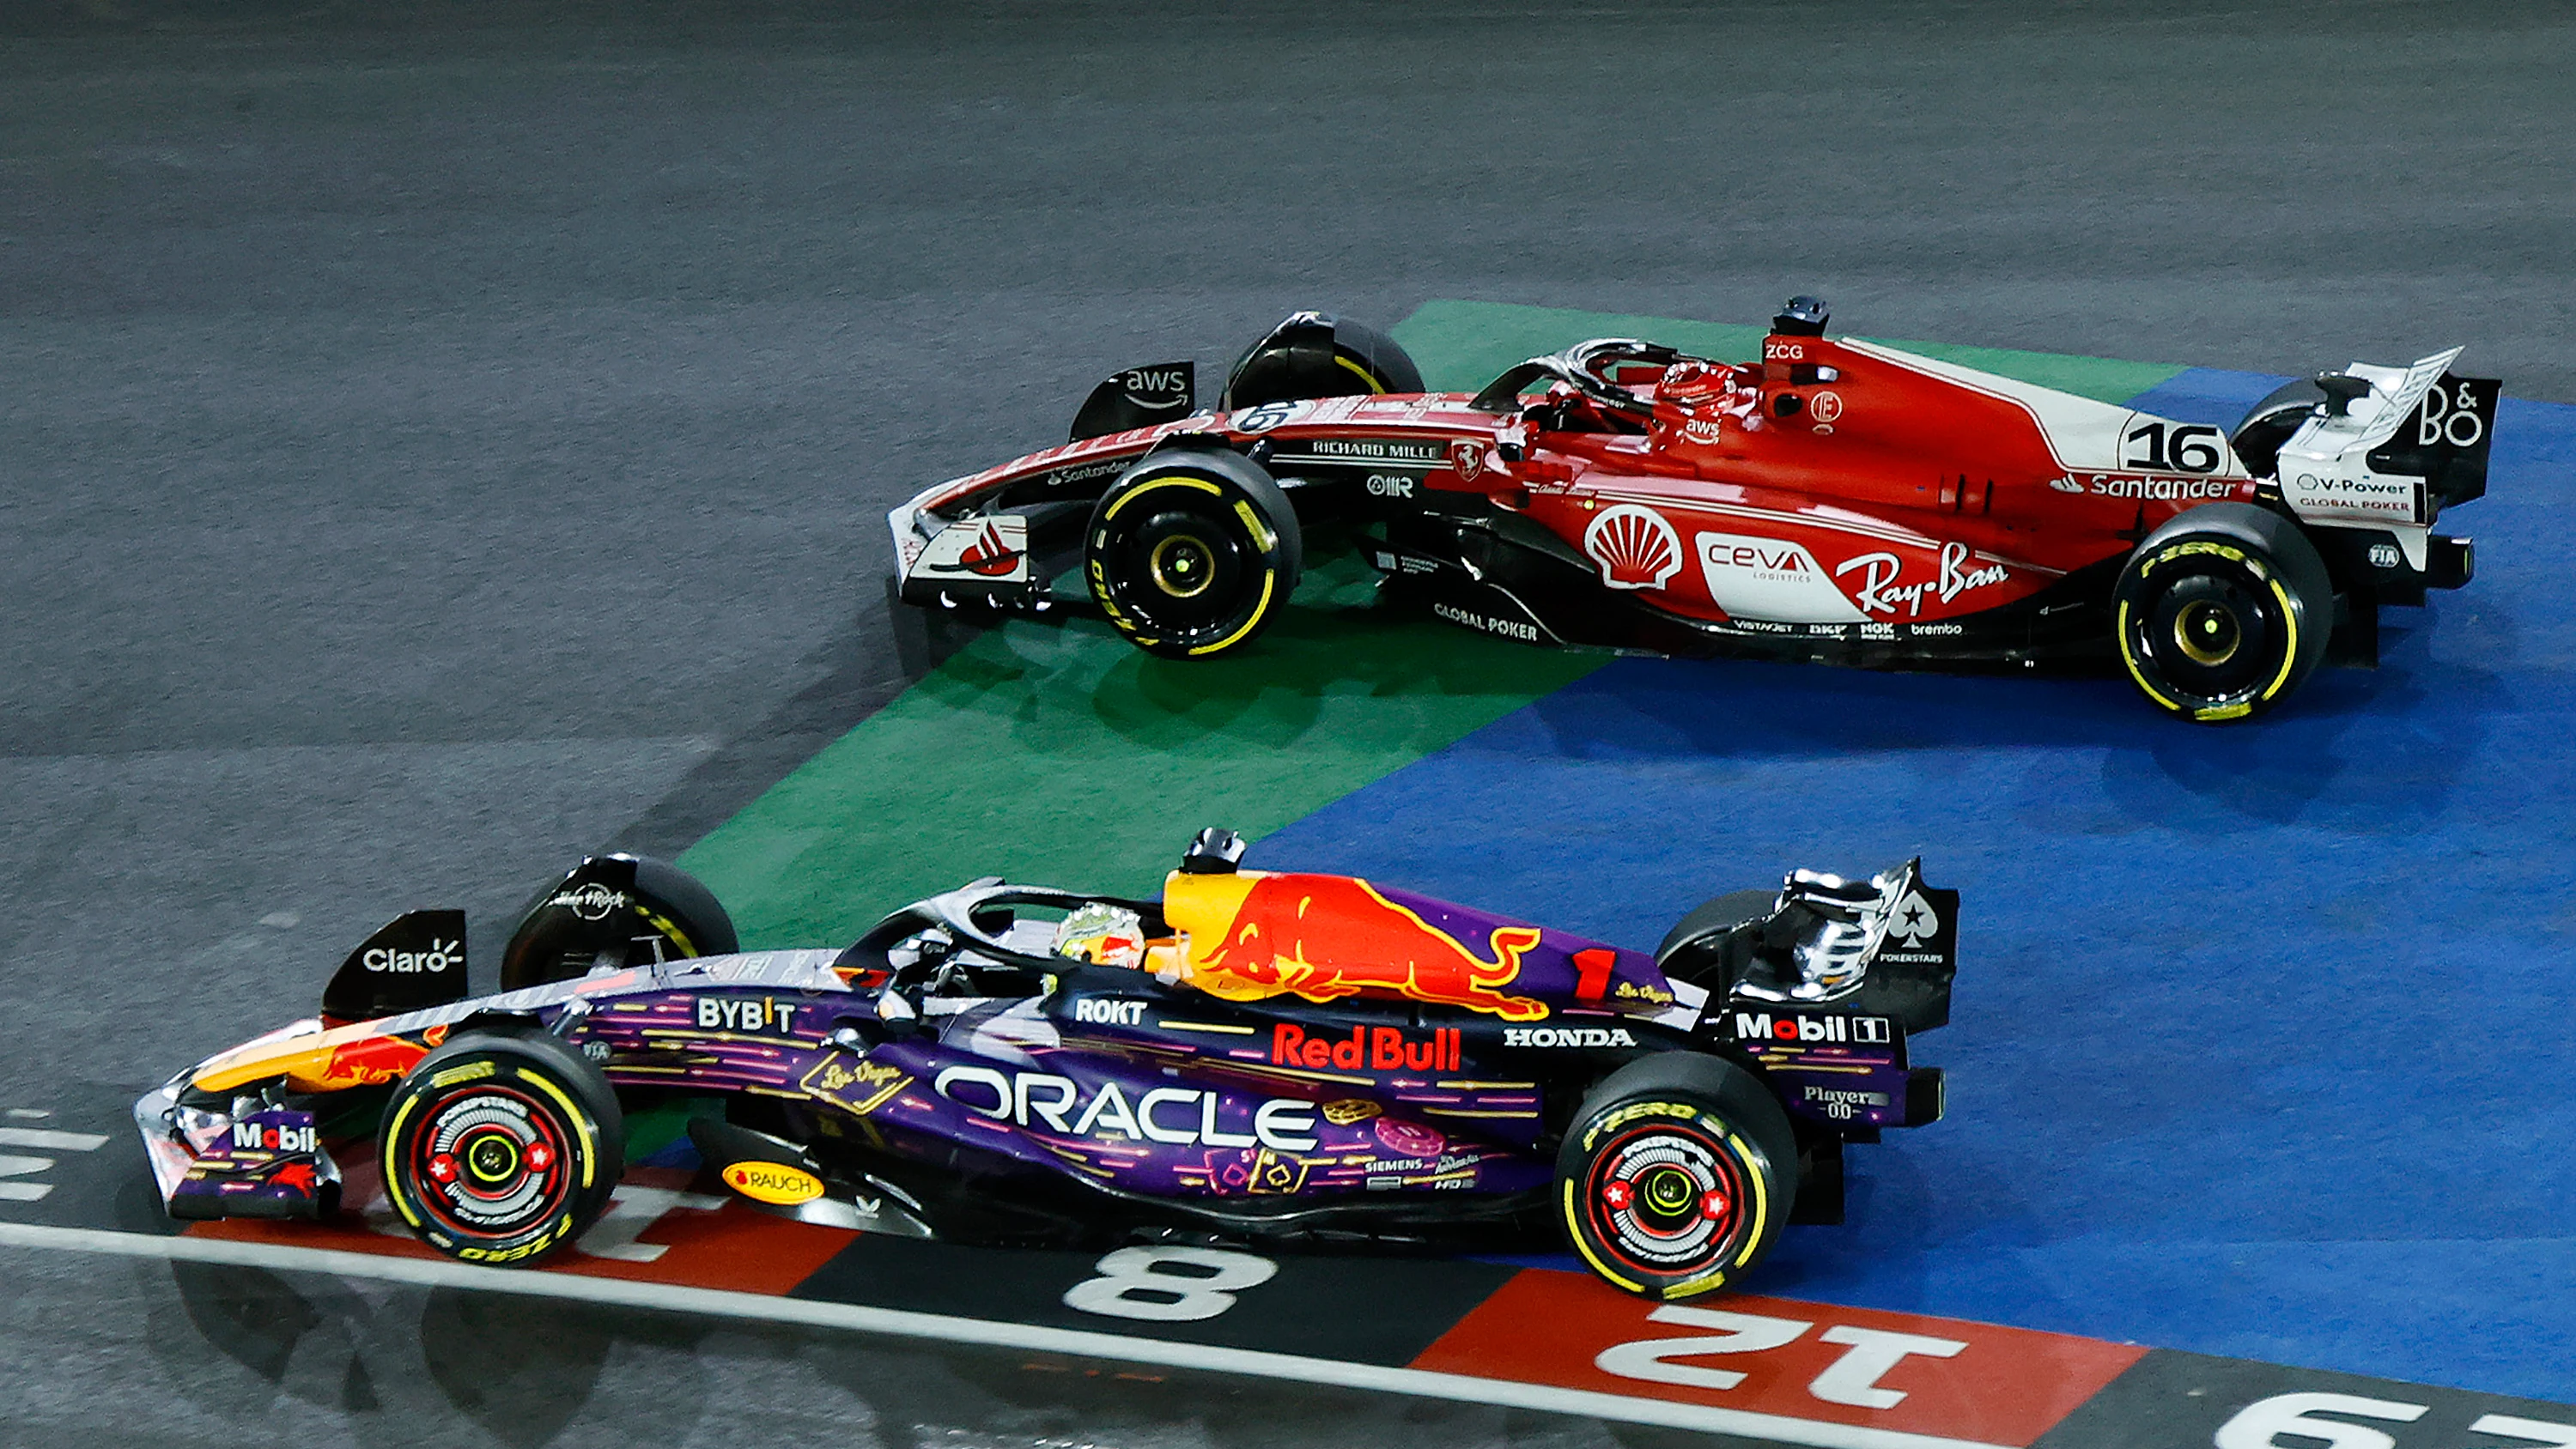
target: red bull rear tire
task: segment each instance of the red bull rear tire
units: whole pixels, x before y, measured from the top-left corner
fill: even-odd
[[[1556,1169],[1560,1217],[1574,1249],[1603,1280],[1642,1297],[1675,1302],[1723,1290],[1759,1262],[1777,1239],[1798,1189],[1796,1139],[1785,1112],[1767,1088],[1747,1070],[1717,1058],[1672,1054],[1631,1063],[1595,1086],[1563,1142]]]
[[[1657,948],[1655,962],[1668,976],[1686,980],[1710,992],[1716,998],[1723,1001],[1732,989],[1740,966],[1728,948],[1738,929],[1768,919],[1779,902],[1778,889],[1730,892],[1702,903],[1677,922]]]
[[[551,1035],[473,1032],[458,1038],[420,1060],[389,1098],[380,1135],[380,1165],[387,1198],[407,1227],[434,1249],[459,1261],[496,1266],[532,1265],[570,1246],[602,1213],[623,1170],[623,1121],[619,1103],[604,1075],[575,1049]]]
[[[1302,536],[1292,504],[1260,465],[1221,449],[1182,449],[1149,456],[1127,471],[1096,505],[1086,535],[1085,572],[1091,594],[1111,623],[1130,643],[1160,657],[1210,658],[1246,647],[1276,618],[1295,589],[1302,567]]]

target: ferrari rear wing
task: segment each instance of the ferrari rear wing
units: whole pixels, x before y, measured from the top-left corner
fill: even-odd
[[[2455,347],[2400,368],[2357,363],[2314,379],[2324,399],[2281,446],[2276,469],[2283,501],[2301,521],[2312,525],[2383,530],[2392,535],[2410,570],[2431,573],[2431,525],[2444,507],[2483,496],[2500,385],[2497,380],[2459,377],[2447,371],[2463,350]]]

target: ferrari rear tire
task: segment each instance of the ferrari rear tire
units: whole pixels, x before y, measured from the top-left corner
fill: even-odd
[[[1241,649],[1272,623],[1296,587],[1302,564],[1302,537],[1294,510],[1275,482],[1256,463],[1220,449],[1186,449],[1151,455],[1128,470],[1103,496],[1092,515],[1086,539],[1086,576],[1092,596],[1121,635],[1149,653],[1171,658],[1204,658]]]
[[[1300,313],[1250,346],[1230,371],[1222,405],[1235,411],[1274,402],[1293,402],[1340,396],[1422,392],[1425,388],[1418,366],[1395,340],[1362,324],[1317,313]]]
[[[600,1070],[572,1047],[550,1035],[472,1031],[423,1057],[388,1100],[378,1148],[385,1194],[408,1228],[434,1249],[452,1258],[476,1264],[522,1266],[538,1262],[572,1244],[603,1212],[623,1168],[623,1119],[615,1093]]]
[[[1635,1062],[1604,1079],[1585,1100],[1564,1140],[1556,1166],[1560,1217],[1573,1247],[1604,1281],[1641,1296],[1670,1302],[1722,1290],[1761,1260],[1776,1240],[1798,1192],[1796,1136],[1781,1104],[1750,1071],[1719,1058],[1674,1053]]]
[[[2230,436],[2231,448],[2248,471],[2257,478],[2277,477],[2278,452],[2327,399],[2324,390],[2311,380],[2299,379],[2283,385],[2255,404],[2240,421]]]
[[[2285,518],[2249,504],[2220,503],[2187,510],[2151,533],[2132,554],[2114,587],[2115,629],[2121,660],[2136,686],[2161,708],[2200,723],[2222,723],[2263,714],[2297,689],[2323,657],[2332,628],[2334,602],[2329,574],[2314,545]]]

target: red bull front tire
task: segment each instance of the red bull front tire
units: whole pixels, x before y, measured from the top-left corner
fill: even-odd
[[[552,1035],[475,1032],[461,1036],[420,1060],[388,1100],[380,1140],[380,1164],[387,1198],[408,1227],[435,1250],[460,1261],[495,1266],[532,1265],[571,1245],[603,1212],[623,1168],[623,1120],[613,1089],[598,1068]]]
[[[1607,1282],[1643,1297],[1674,1302],[1721,1291],[1758,1263],[1777,1239],[1798,1188],[1796,1140],[1785,1112],[1767,1088],[1742,1067],[1711,1057],[1672,1055],[1637,1061],[1607,1077],[1589,1096],[1559,1150],[1557,1186],[1561,1220],[1576,1251]]]

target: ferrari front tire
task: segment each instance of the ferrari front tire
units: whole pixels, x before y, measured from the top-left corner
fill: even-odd
[[[2333,624],[2332,582],[2314,545],[2285,518],[2249,504],[2220,503],[2189,510],[2171,519],[2141,542],[2123,569],[2114,589],[2116,641],[2123,664],[2140,691],[2165,710],[2202,723],[2223,723],[2264,713],[2296,690],[2323,657]]]
[[[1608,1077],[1588,1096],[1563,1142],[1556,1170],[1560,1216],[1572,1246],[1604,1281],[1641,1296],[1670,1302],[1722,1290],[1761,1260],[1776,1240],[1798,1190],[1796,1138],[1784,1110],[1766,1087],[1742,1066],[1714,1057],[1668,1055],[1635,1062]]]
[[[623,1121],[615,1093],[599,1069],[562,1041],[549,1035],[473,1032],[459,1037],[422,1058],[387,1102],[380,1142],[380,1164],[386,1195],[403,1222],[430,1247],[462,1262],[525,1267],[569,1246],[604,1210],[623,1169]]]
[[[1285,605],[1299,578],[1303,542],[1293,508],[1275,482],[1255,463],[1222,449],[1188,449],[1151,455],[1128,470],[1095,506],[1086,537],[1086,577],[1092,595],[1114,627],[1133,645],[1168,658],[1206,658],[1239,649],[1258,637]]]

